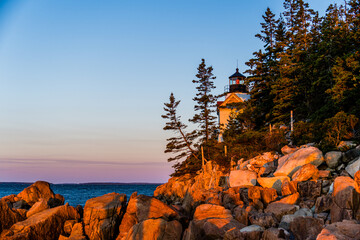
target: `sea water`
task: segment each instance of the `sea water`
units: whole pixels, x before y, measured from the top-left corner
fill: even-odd
[[[65,203],[68,202],[71,206],[75,206],[80,205],[84,206],[86,201],[91,198],[97,197],[111,192],[122,193],[126,194],[128,199],[133,192],[137,192],[138,194],[142,194],[152,196],[154,191],[159,184],[141,184],[107,183],[91,183],[87,184],[51,184],[51,188],[55,194],[61,194],[65,199]],[[17,194],[27,187],[31,185],[31,183],[0,183],[0,198],[9,195],[13,194]]]

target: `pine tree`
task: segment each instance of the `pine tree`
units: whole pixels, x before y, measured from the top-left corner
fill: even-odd
[[[172,153],[177,154],[173,157],[169,157],[168,161],[180,160],[180,159],[188,157],[191,155],[196,159],[198,159],[196,152],[193,147],[192,143],[196,135],[194,131],[190,133],[185,132],[187,126],[181,122],[180,118],[177,114],[177,108],[180,102],[175,100],[175,98],[172,92],[169,98],[169,103],[164,103],[164,110],[167,114],[160,116],[163,118],[169,120],[163,129],[167,131],[168,130],[175,132],[176,136],[171,138],[167,139],[168,143],[167,142],[165,153]]]
[[[284,5],[285,10],[283,14],[286,21],[286,37],[283,44],[285,46],[284,51],[278,54],[279,60],[279,77],[273,86],[273,93],[275,94],[274,103],[274,112],[275,122],[285,123],[288,122],[290,110],[294,110],[300,118],[306,118],[307,112],[309,105],[308,101],[309,97],[309,89],[311,85],[307,76],[307,72],[303,66],[303,64],[308,57],[308,50],[311,43],[311,35],[309,31],[312,21],[312,17],[317,14],[302,0],[285,0]]]
[[[277,74],[276,69],[277,62],[276,61],[276,35],[278,20],[275,20],[275,15],[268,7],[264,15],[263,14],[264,23],[261,23],[262,29],[260,34],[254,35],[264,43],[264,51],[260,50],[253,53],[254,58],[250,59],[246,64],[251,68],[245,72],[252,76],[248,79],[248,85],[252,87],[250,93],[251,95],[251,104],[256,107],[254,113],[256,116],[257,125],[260,126],[271,119],[271,110],[273,106],[273,96],[271,93],[271,86]]]
[[[348,113],[353,113],[360,117],[360,101],[358,96],[360,95],[360,19],[360,0],[353,0],[349,2],[349,9],[344,8],[340,9],[341,18],[337,27],[337,38],[341,40],[341,45],[339,44],[338,48],[339,50],[334,62],[331,72],[333,77],[333,85],[326,91],[330,95],[336,106],[338,111],[344,111]]]
[[[216,110],[216,106],[217,96],[214,96],[211,92],[215,87],[213,81],[216,77],[212,73],[213,69],[212,66],[206,67],[205,61],[203,58],[197,69],[199,71],[196,75],[197,79],[192,81],[194,83],[198,85],[196,87],[197,91],[196,95],[193,99],[195,102],[194,109],[197,113],[188,121],[199,125],[198,136],[201,142],[207,145],[210,138],[216,129],[216,118],[213,114]]]
[[[314,18],[312,26],[312,42],[309,51],[309,58],[302,68],[307,71],[311,82],[310,95],[309,111],[310,119],[317,122],[321,123],[326,119],[335,115],[339,110],[330,94],[326,92],[333,87],[334,83],[332,71],[336,58],[343,55],[343,51],[347,48],[345,42],[343,30],[340,30],[342,25],[344,25],[342,18],[344,13],[343,10],[335,5],[330,5],[328,8],[325,16],[321,18]]]

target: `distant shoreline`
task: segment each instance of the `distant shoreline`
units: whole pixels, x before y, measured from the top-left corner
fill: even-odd
[[[138,182],[132,182],[128,183],[122,182],[85,182],[83,183],[51,183],[49,184],[56,185],[70,185],[74,184],[79,185],[161,185],[165,183],[156,183]],[[0,184],[32,184],[35,182],[0,182]]]

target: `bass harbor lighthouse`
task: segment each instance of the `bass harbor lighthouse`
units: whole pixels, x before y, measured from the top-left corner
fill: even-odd
[[[226,93],[225,100],[217,102],[217,111],[220,129],[219,138],[219,142],[222,142],[222,137],[223,129],[225,129],[229,119],[231,115],[241,113],[241,109],[240,111],[235,108],[234,105],[246,101],[250,98],[247,87],[245,84],[246,77],[240,73],[238,68],[236,68],[236,72],[229,77],[229,85],[225,85],[224,92]]]

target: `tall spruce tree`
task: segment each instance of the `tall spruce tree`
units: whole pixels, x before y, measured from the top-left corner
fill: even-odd
[[[326,119],[335,115],[339,110],[331,96],[331,94],[327,94],[329,88],[330,90],[334,84],[332,68],[335,63],[335,59],[343,54],[343,52],[346,48],[344,44],[344,35],[340,30],[340,26],[343,25],[342,20],[343,11],[337,5],[330,5],[328,8],[325,16],[321,18],[313,18],[312,34],[313,36],[311,45],[309,51],[309,58],[302,68],[308,72],[311,83],[310,96],[309,98],[310,102],[309,115],[311,120],[321,123]]]
[[[274,121],[277,122],[287,123],[289,120],[290,110],[294,110],[300,118],[305,117],[309,106],[307,101],[309,96],[309,83],[306,74],[302,65],[307,57],[307,53],[311,40],[311,35],[309,33],[312,20],[312,16],[316,15],[314,11],[302,0],[285,0],[284,5],[285,10],[283,14],[285,18],[286,30],[286,36],[283,45],[285,46],[284,51],[278,54],[279,68],[279,76],[273,86],[274,100]]]
[[[198,85],[196,87],[197,91],[196,95],[193,99],[195,102],[194,109],[196,113],[189,121],[199,125],[198,136],[201,142],[207,145],[210,138],[214,132],[216,128],[216,118],[213,114],[216,110],[217,97],[210,92],[215,88],[213,81],[216,77],[212,74],[213,68],[212,66],[206,67],[205,60],[206,59],[202,59],[197,69],[199,71],[196,75],[197,79],[192,81],[194,83]]]
[[[189,157],[191,155],[196,159],[198,159],[197,154],[193,146],[193,141],[196,136],[196,132],[195,131],[188,133],[185,132],[187,127],[188,126],[181,122],[180,118],[177,114],[177,108],[180,102],[176,100],[173,93],[171,93],[169,99],[169,103],[164,103],[164,110],[166,114],[161,116],[163,118],[168,120],[168,121],[163,129],[169,131],[175,132],[176,136],[171,138],[167,139],[168,143],[167,142],[165,153],[172,153],[176,156],[168,158],[168,161],[180,160],[180,159]],[[175,167],[180,166],[178,163]]]
[[[248,78],[248,85],[252,87],[250,93],[251,95],[251,104],[256,107],[254,113],[256,116],[257,125],[260,126],[271,119],[271,110],[273,106],[273,96],[271,93],[271,86],[277,74],[276,69],[277,62],[276,61],[276,33],[278,21],[275,18],[275,14],[268,8],[263,16],[264,22],[260,24],[262,27],[261,34],[254,35],[264,43],[264,51],[260,50],[253,53],[254,58],[250,59],[246,64],[250,67],[246,72],[250,74],[251,78]]]
[[[359,98],[360,94],[360,25],[360,0],[353,0],[349,2],[349,8],[345,13],[346,18],[345,23],[341,26],[342,32],[347,33],[343,35],[345,45],[343,48],[342,56],[338,57],[332,69],[332,73],[334,77],[334,85],[327,92],[331,94],[332,98],[340,109],[341,110],[360,116],[360,102]]]

